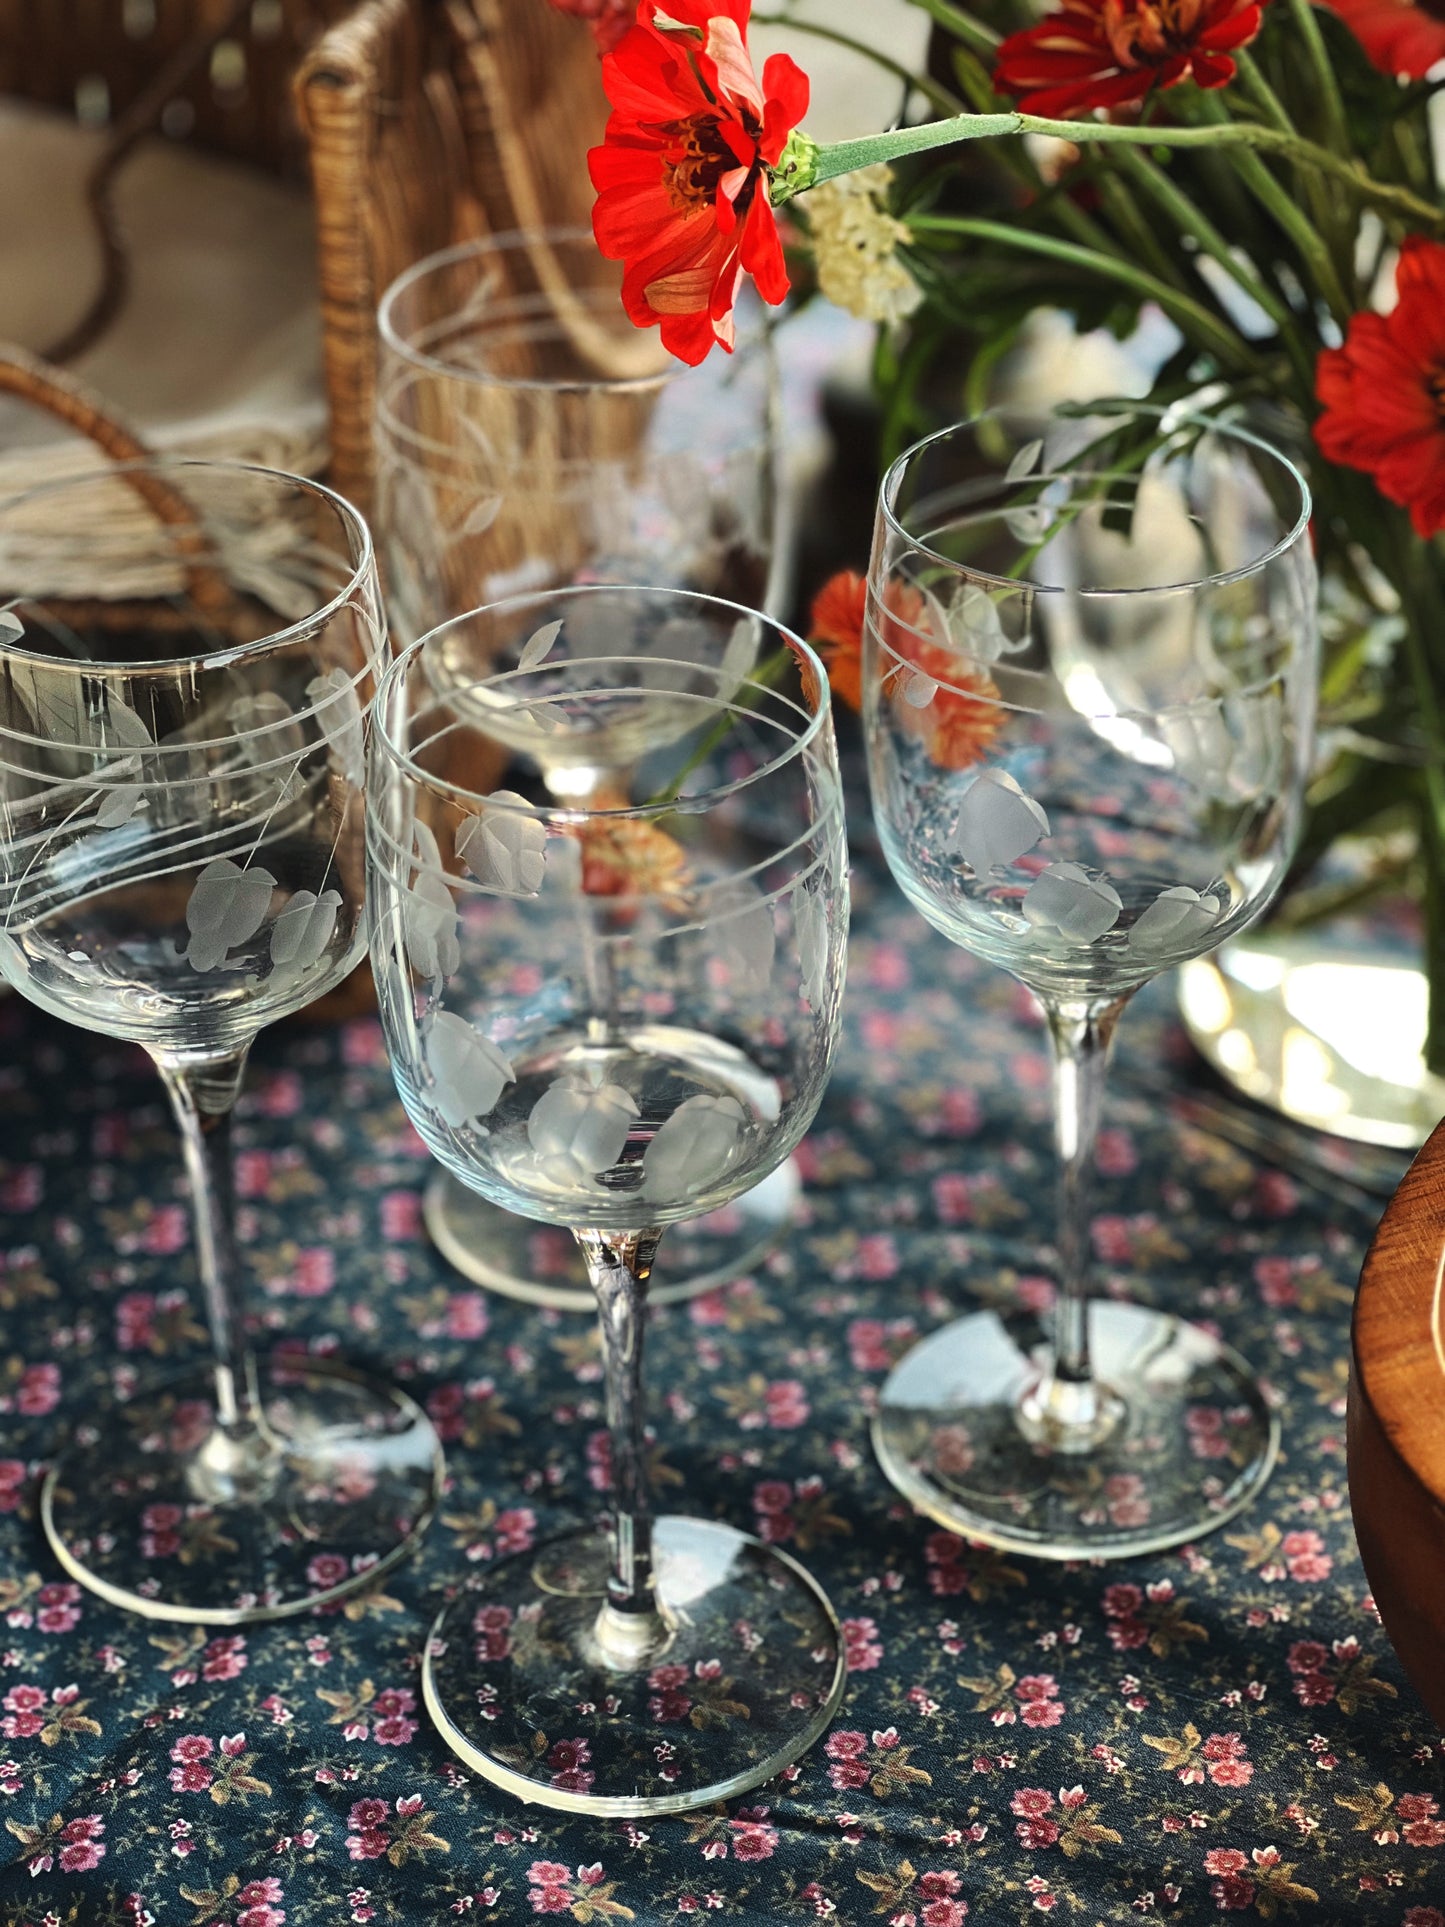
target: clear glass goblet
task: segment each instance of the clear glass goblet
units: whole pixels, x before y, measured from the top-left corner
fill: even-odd
[[[335,986],[364,955],[364,762],[373,696],[386,653],[370,539],[361,517],[328,490],[284,474],[232,464],[158,461],[81,474],[0,502],[0,972],[23,995],[56,1016],[145,1048],[159,1069],[181,1133],[195,1216],[196,1248],[214,1356],[209,1369],[135,1398],[81,1428],[51,1466],[40,1494],[44,1531],[66,1571],[105,1599],[151,1617],[225,1626],[281,1617],[345,1595],[398,1561],[422,1535],[441,1489],[441,1450],[426,1415],[402,1391],[300,1353],[255,1357],[246,1338],[228,1148],[230,1118],[256,1032]]]
[[[481,603],[576,582],[653,583],[716,594],[750,607],[774,608],[784,592],[777,529],[777,370],[761,303],[744,300],[736,352],[688,369],[628,322],[619,297],[621,268],[599,255],[590,229],[536,228],[487,237],[430,255],[399,276],[380,302],[376,522],[394,635],[406,643]],[[470,1191],[442,1170],[426,1189],[427,1228],[443,1253],[471,1280],[507,1295],[564,1309],[590,1310],[593,1298],[576,1250]],[[688,1297],[751,1269],[791,1221],[800,1187],[795,1166],[785,1162],[764,1186],[690,1225],[671,1244],[652,1290],[659,1301]],[[555,755],[543,767],[558,799],[600,793],[614,780],[612,765],[564,765]]]
[[[480,1773],[526,1799],[570,1810],[621,1816],[684,1810],[756,1786],[804,1751],[826,1727],[843,1691],[844,1665],[836,1617],[815,1582],[791,1559],[724,1524],[652,1515],[645,1464],[641,1374],[647,1280],[662,1232],[747,1193],[790,1155],[817,1110],[838,1036],[847,918],[846,843],[826,680],[805,644],[737,605],[661,589],[592,588],[502,603],[444,627],[400,657],[380,694],[368,832],[373,961],[397,1087],[419,1133],[452,1174],[500,1206],[575,1236],[600,1313],[616,1518],[611,1532],[578,1531],[475,1575],[435,1624],[422,1670],[426,1704],[452,1749]],[[605,804],[551,802],[534,755],[517,755],[502,785],[478,791],[467,775],[517,739],[594,732],[611,740],[615,779]],[[520,663],[469,689],[444,665],[462,627],[479,659]],[[567,635],[606,619],[630,651],[567,655]],[[765,684],[737,665],[780,657],[788,673]]]
[[[889,866],[912,905],[949,939],[1016,976],[1042,1003],[1054,1052],[1058,1159],[1057,1294],[1049,1332],[1031,1312],[978,1311],[929,1336],[902,1360],[883,1387],[873,1440],[886,1475],[921,1510],[965,1537],[1042,1556],[1078,1558],[1151,1551],[1198,1536],[1239,1511],[1269,1476],[1279,1425],[1251,1368],[1213,1334],[1165,1310],[1088,1296],[1089,1179],[1111,1039],[1128,998],[1149,979],[1245,930],[1272,901],[1294,849],[1311,751],[1318,648],[1307,486],[1287,460],[1245,432],[1138,405],[1093,404],[1041,418],[997,412],[919,443],[892,466],[882,486],[870,573],[863,673],[865,726],[875,813]]]

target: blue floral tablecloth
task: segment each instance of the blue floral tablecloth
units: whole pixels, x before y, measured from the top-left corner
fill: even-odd
[[[586,1322],[484,1296],[450,1273],[420,1229],[425,1158],[394,1097],[376,1021],[276,1029],[261,1039],[238,1127],[242,1227],[263,1325],[402,1377],[427,1404],[446,1440],[453,1484],[423,1555],[370,1595],[302,1621],[217,1637],[129,1620],[62,1580],[35,1521],[36,1473],[57,1441],[100,1403],[202,1348],[180,1162],[158,1084],[142,1055],[54,1023],[13,997],[0,1006],[0,1914],[5,1927],[343,1927],[346,1922],[677,1921],[963,1923],[1253,1918],[1445,1927],[1445,1748],[1386,1645],[1350,1532],[1343,1449],[1348,1313],[1372,1215],[1345,1191],[1264,1167],[1181,1117],[1157,1083],[1185,1090],[1195,1070],[1158,985],[1125,1021],[1103,1139],[1094,1242],[1106,1287],[1187,1309],[1228,1332],[1276,1389],[1285,1453],[1263,1500],[1228,1528],[1181,1552],[1126,1566],[1054,1567],[976,1550],[911,1515],[875,1469],[866,1435],[871,1400],[893,1357],[959,1306],[1042,1294],[1051,1203],[1048,1071],[1039,1023],[1017,987],[932,936],[867,862],[859,868],[846,1043],[804,1159],[805,1211],[793,1237],[755,1276],[655,1317],[649,1352],[663,1501],[749,1526],[800,1555],[828,1588],[846,1625],[853,1677],[834,1731],[801,1763],[740,1805],[642,1824],[581,1822],[513,1804],[457,1767],[420,1712],[416,1656],[427,1624],[468,1562],[505,1556],[602,1503],[602,1403],[596,1342]]]

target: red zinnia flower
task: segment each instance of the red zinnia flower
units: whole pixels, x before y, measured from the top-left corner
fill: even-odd
[[[557,10],[588,20],[600,53],[610,52],[635,23],[636,0],[550,0],[550,4]]]
[[[1417,0],[1324,0],[1351,28],[1370,61],[1386,75],[1422,78],[1445,54],[1445,20],[1428,5],[1417,4]]]
[[[1397,304],[1389,315],[1362,312],[1351,317],[1343,346],[1321,352],[1316,367],[1316,394],[1324,409],[1314,428],[1315,441],[1328,459],[1372,474],[1381,492],[1392,502],[1409,509],[1415,532],[1425,539],[1445,526],[1445,245],[1412,236],[1403,245],[1396,273]]]
[[[1002,41],[993,76],[994,91],[1019,96],[1021,109],[1044,116],[1076,118],[1091,111],[1132,103],[1191,77],[1202,88],[1218,88],[1233,79],[1236,67],[1227,54],[1253,40],[1260,28],[1262,0],[1064,0],[1061,10]]]
[[[809,102],[809,80],[786,54],[773,54],[758,83],[744,39],[752,0],[649,0],[639,0],[637,25],[602,62],[603,84],[613,109],[602,146],[590,150],[590,173],[598,195],[593,214],[594,232],[602,254],[627,264],[621,298],[637,326],[660,324],[663,346],[689,364],[701,363],[716,342],[731,350],[734,336],[732,311],[744,271],[752,275],[765,301],[779,304],[790,288],[770,198],[767,169],[776,164]]]

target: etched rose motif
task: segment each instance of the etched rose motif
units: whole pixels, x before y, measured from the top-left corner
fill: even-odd
[[[1189,886],[1177,885],[1163,890],[1141,914],[1128,933],[1129,947],[1146,952],[1197,948],[1207,938],[1220,914],[1221,904],[1212,894],[1201,894]]]
[[[223,962],[229,951],[253,937],[265,918],[277,880],[263,868],[241,867],[228,858],[217,858],[200,872],[186,907],[186,922],[191,935],[185,957],[197,971],[214,969]]]
[[[963,798],[952,842],[976,876],[981,878],[1011,864],[1033,849],[1041,838],[1050,834],[1050,822],[1044,809],[1004,770],[991,769],[983,771],[972,783]]]
[[[503,807],[487,808],[460,824],[453,839],[456,853],[479,883],[498,894],[526,898],[539,894],[545,873],[547,835],[545,826],[520,794],[506,790],[495,792],[490,801]]]
[[[402,891],[402,918],[404,943],[409,960],[420,975],[429,978],[444,978],[456,971],[460,963],[457,908],[444,874],[435,837],[427,826],[418,822],[414,828],[414,859],[417,871],[410,886]]]
[[[1121,898],[1104,877],[1092,877],[1080,865],[1065,862],[1054,864],[1042,871],[1023,898],[1022,913],[1035,927],[1052,928],[1072,944],[1090,944],[1113,927],[1122,911]]]
[[[505,1086],[515,1079],[510,1060],[472,1025],[455,1013],[442,1011],[436,1013],[428,1027],[424,1043],[425,1062],[432,1078],[432,1103],[449,1127],[456,1128],[493,1110]]]
[[[737,1099],[725,1094],[698,1093],[679,1106],[656,1133],[644,1156],[642,1195],[660,1202],[675,1203],[707,1189],[722,1177],[738,1156],[748,1124],[747,1114]]]
[[[639,1110],[635,1101],[623,1087],[604,1083],[596,1087],[562,1078],[551,1085],[534,1106],[528,1121],[529,1142],[556,1182],[586,1182],[618,1163]]]

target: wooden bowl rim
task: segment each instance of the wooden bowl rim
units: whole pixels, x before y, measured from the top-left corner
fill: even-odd
[[[1441,1121],[1417,1155],[1384,1212],[1365,1257],[1352,1318],[1352,1355],[1357,1385],[1393,1449],[1417,1481],[1437,1503],[1445,1505],[1445,1427],[1440,1424],[1441,1405],[1445,1402],[1445,1121]]]

